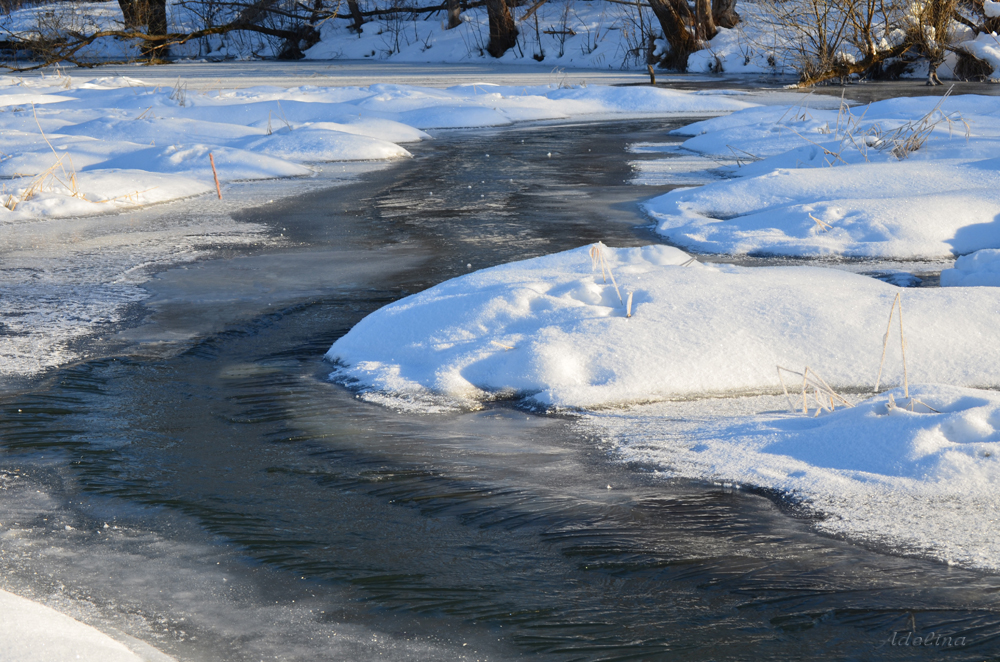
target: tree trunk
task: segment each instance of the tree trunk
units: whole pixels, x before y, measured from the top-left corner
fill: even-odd
[[[515,45],[518,31],[505,0],[486,0],[489,22],[490,38],[487,47],[487,52],[495,58],[499,58],[508,50]]]
[[[664,36],[670,47],[670,53],[664,56],[660,63],[665,67],[679,71],[686,71],[689,54],[700,49],[701,45],[688,28],[694,24],[694,19],[686,0],[649,0],[651,7],[661,26]]]
[[[740,21],[740,17],[736,10],[737,0],[712,0],[712,14],[715,22],[718,27],[730,29],[735,27]]]
[[[140,10],[139,3],[142,0],[119,0],[119,5],[123,15],[123,21],[125,30],[139,28],[145,24],[144,17]]]
[[[168,25],[166,7],[166,0],[147,0],[148,12],[147,22],[149,35],[166,35],[168,32]]]
[[[714,20],[710,0],[695,0],[695,35],[697,40],[702,43],[712,39],[717,33],[717,29]]]
[[[359,6],[357,0],[348,0],[348,7],[353,20],[352,28],[358,33],[362,33],[362,26],[365,21]]]
[[[447,8],[448,22],[447,29],[452,29],[461,25],[461,9],[460,0],[447,0]]]

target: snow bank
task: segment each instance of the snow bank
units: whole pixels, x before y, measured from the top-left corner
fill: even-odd
[[[520,396],[558,407],[589,407],[651,400],[780,390],[775,366],[799,369],[808,365],[836,388],[872,388],[878,370],[886,322],[893,299],[902,289],[874,279],[837,270],[810,267],[756,268],[699,264],[679,250],[664,246],[604,250],[623,298],[632,297],[631,319],[610,281],[604,282],[600,268],[593,270],[587,247],[488,269],[451,280],[374,312],[333,345],[326,356],[339,364],[333,378],[354,383],[365,391],[416,399],[444,395],[461,401]],[[1000,349],[991,341],[1000,322],[1000,299],[994,290],[908,289],[903,296],[910,380],[972,386],[1000,386]],[[890,351],[886,374],[900,374],[899,358]]]
[[[172,89],[151,88],[132,78],[102,78],[74,85],[71,78],[0,79],[0,103],[8,112],[0,112],[0,131],[4,136],[4,150],[0,157],[0,176],[11,177],[0,198],[0,223],[46,216],[79,216],[213,192],[212,155],[221,182],[307,176],[328,161],[384,160],[409,157],[410,153],[399,144],[428,139],[424,129],[497,126],[523,121],[583,117],[627,117],[657,114],[714,114],[752,106],[734,98],[639,87],[627,88],[537,86],[517,88],[478,84],[458,86],[445,90],[396,85],[344,88],[300,87],[289,89],[270,87],[190,93],[180,83]]]
[[[693,403],[673,403],[589,414],[581,425],[615,443],[619,460],[657,466],[666,476],[683,476],[765,488],[787,494],[795,503],[824,516],[813,522],[817,529],[898,553],[928,556],[941,561],[995,571],[1000,570],[1000,541],[995,532],[995,514],[1000,504],[1000,393],[936,385],[910,386],[910,394],[935,410],[918,405],[911,411],[889,403],[904,400],[900,389],[877,396],[848,408],[814,418],[780,411],[784,399],[753,398]]]
[[[971,254],[960,257],[956,260],[954,268],[942,270],[940,284],[945,287],[952,286],[1000,286],[1000,250],[994,249],[984,249]]]
[[[130,651],[127,647],[95,629],[43,605],[0,590],[0,613],[4,614],[0,621],[0,659],[21,662],[51,662],[65,660],[78,660],[82,662],[140,662],[152,660],[156,662],[169,662],[170,658],[160,653],[153,658],[143,658]]]
[[[695,189],[676,190],[644,204],[660,234],[684,248],[708,253],[939,259],[1000,245],[1000,162],[995,156],[1000,146],[1000,101],[993,97],[965,96],[948,98],[923,126],[920,121],[941,102],[940,98],[893,99],[850,111],[760,107],[690,125],[677,132],[690,137],[681,148],[705,156],[736,158],[746,162],[719,171],[734,178]],[[926,141],[904,154],[907,139],[921,132],[926,127]]]

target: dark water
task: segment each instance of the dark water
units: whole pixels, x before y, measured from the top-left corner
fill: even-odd
[[[325,349],[366,314],[391,301],[472,269],[602,241],[616,247],[650,242],[634,200],[658,191],[628,187],[627,142],[661,139],[671,123],[650,121],[518,129],[477,136],[451,134],[413,148],[417,158],[350,185],[245,213],[244,220],[269,223],[299,247],[205,263],[166,274],[152,283],[148,325],[128,332],[129,352],[64,369],[33,389],[0,401],[0,481],[10,521],[0,522],[0,565],[8,588],[56,604],[100,626],[146,640],[182,660],[514,659],[599,660],[987,659],[1000,650],[999,578],[913,559],[881,554],[812,533],[808,522],[766,496],[688,481],[660,481],[642,469],[614,464],[600,440],[580,436],[571,419],[536,415],[509,408],[435,415],[398,412],[364,402],[326,380]],[[912,630],[964,638],[962,647],[896,645]]]

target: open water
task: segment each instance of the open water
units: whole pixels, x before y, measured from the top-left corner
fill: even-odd
[[[987,659],[1000,650],[999,578],[819,537],[800,514],[775,496],[701,482],[658,479],[644,468],[616,464],[605,441],[581,433],[571,417],[534,414],[510,406],[440,414],[404,413],[366,402],[326,380],[325,349],[367,314],[400,297],[472,270],[601,241],[616,247],[653,242],[635,201],[669,187],[633,187],[628,143],[661,142],[678,121],[646,121],[542,125],[472,135],[456,131],[411,148],[416,158],[363,175],[358,181],[235,213],[235,221],[265,225],[286,242],[167,270],[145,285],[152,295],[105,345],[95,342],[89,358],[0,397],[0,586],[61,609],[126,641],[142,640],[180,660],[510,660],[762,660]],[[946,634],[964,645],[915,647],[906,634]]]

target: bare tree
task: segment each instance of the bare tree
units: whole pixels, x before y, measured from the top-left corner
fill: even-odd
[[[718,26],[732,28],[741,20],[736,10],[736,0],[693,0],[693,6],[686,0],[649,0],[650,7],[660,24],[664,38],[669,46],[669,52],[664,55],[660,62],[661,66],[682,71],[686,70],[688,58],[690,54],[705,47],[706,43],[718,34]]]
[[[937,73],[938,67],[942,64],[948,51],[952,50],[953,32],[952,27],[958,5],[958,0],[927,0],[921,5],[914,5],[913,22],[907,35],[914,48],[928,60],[928,74],[927,85],[942,85]]]
[[[446,0],[447,8],[447,15],[448,19],[447,24],[447,29],[452,29],[461,25],[461,6],[459,0]]]
[[[518,30],[508,7],[506,0],[486,0],[489,26],[489,41],[486,49],[489,54],[496,58],[500,57],[516,44]]]

